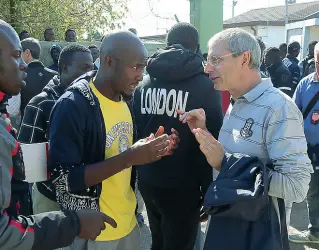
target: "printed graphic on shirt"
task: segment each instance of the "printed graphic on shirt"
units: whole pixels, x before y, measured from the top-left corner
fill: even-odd
[[[152,114],[163,115],[165,114],[170,117],[172,116],[177,117],[176,109],[179,109],[185,111],[189,94],[189,92],[178,90],[173,89],[167,92],[167,90],[165,89],[154,88],[150,88],[146,90],[142,89],[141,94],[141,114]]]
[[[240,131],[240,135],[244,138],[248,138],[252,136],[253,135],[253,131],[251,129],[254,123],[254,120],[252,118],[248,118],[250,119],[247,119],[244,126]]]
[[[128,149],[130,146],[129,139],[127,135],[126,134],[130,135],[132,138],[133,134],[133,126],[131,123],[127,122],[119,122],[113,126],[108,132],[106,136],[106,148],[108,148],[112,147],[113,142],[118,138],[118,147],[119,153],[121,153]]]

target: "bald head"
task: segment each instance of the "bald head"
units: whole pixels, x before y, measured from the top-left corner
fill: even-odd
[[[18,94],[21,90],[25,83],[23,80],[26,75],[24,71],[27,67],[27,66],[21,57],[22,50],[20,40],[15,30],[7,23],[0,19],[0,63],[1,61],[0,70],[0,91],[10,95],[14,95]]]
[[[100,54],[102,59],[109,55],[114,57],[117,59],[124,60],[128,63],[133,62],[141,56],[147,58],[148,54],[146,49],[142,41],[135,35],[131,32],[125,31],[113,33],[105,36],[102,42]],[[101,65],[103,62],[101,59]]]
[[[118,100],[119,95],[131,96],[139,82],[143,80],[143,71],[146,65],[148,57],[148,53],[142,41],[137,36],[130,32],[126,31],[120,32],[109,34],[104,37],[100,50],[100,66],[95,80],[95,84],[102,85],[106,88],[112,89],[110,92],[114,94],[114,96],[109,96],[110,99]]]
[[[10,42],[12,42],[17,39],[19,40],[19,37],[15,30],[9,24],[2,20],[0,20],[0,39],[4,39]]]

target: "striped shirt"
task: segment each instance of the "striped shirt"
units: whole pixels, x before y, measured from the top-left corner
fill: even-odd
[[[265,163],[273,163],[276,170],[270,172],[271,176],[269,195],[273,197],[278,197],[293,202],[302,202],[306,196],[308,190],[310,179],[310,175],[313,171],[310,161],[307,154],[307,144],[304,133],[303,126],[303,118],[299,110],[292,99],[274,87],[269,79],[264,79],[260,84],[237,100],[234,104],[230,106],[224,118],[224,122],[219,135],[219,140],[227,153],[240,153],[257,157]]]

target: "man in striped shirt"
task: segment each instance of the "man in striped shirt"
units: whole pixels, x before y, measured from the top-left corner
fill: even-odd
[[[216,90],[228,90],[232,97],[232,102],[225,116],[219,136],[218,141],[206,131],[206,118],[204,109],[193,110],[187,113],[179,112],[181,115],[180,120],[188,125],[195,135],[206,158],[217,174],[222,167],[222,161],[225,153],[239,153],[257,157],[266,164],[274,164],[274,170],[270,170],[271,180],[268,194],[272,199],[275,209],[279,213],[277,198],[281,198],[290,202],[302,202],[306,196],[309,187],[310,175],[313,171],[310,161],[307,155],[307,144],[303,130],[303,118],[297,107],[291,99],[273,86],[269,79],[261,79],[259,71],[261,51],[256,39],[244,30],[238,28],[225,30],[213,36],[209,42],[209,50],[207,63],[205,70],[213,81]],[[210,224],[210,227],[221,226]],[[209,250],[209,245],[204,247]]]

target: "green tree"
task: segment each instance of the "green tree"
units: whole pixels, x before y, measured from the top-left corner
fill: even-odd
[[[82,39],[82,35],[86,33],[90,33],[98,31],[102,33],[113,30],[117,28],[121,28],[124,24],[123,20],[127,11],[127,0],[42,0],[0,0],[0,19],[3,19],[13,25],[19,33],[23,29],[28,30],[32,36],[43,40],[43,33],[46,28],[54,28],[56,33],[56,38],[60,40],[64,40],[64,33],[69,28],[75,29],[79,39]]]

